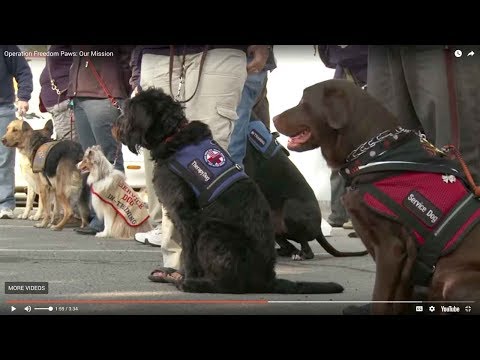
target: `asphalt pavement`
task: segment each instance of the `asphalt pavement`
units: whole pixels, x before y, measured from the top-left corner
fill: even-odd
[[[5,285],[5,289],[0,289],[0,314],[22,315],[83,314],[136,314],[140,315],[163,314],[167,315],[218,314],[341,314],[342,308],[357,302],[368,302],[372,293],[375,271],[374,264],[370,256],[335,258],[330,255],[314,241],[310,243],[315,254],[314,260],[300,261],[280,258],[276,269],[279,277],[291,280],[312,281],[334,281],[343,285],[345,290],[342,294],[308,295],[253,294],[238,295],[228,294],[196,294],[179,292],[173,285],[150,282],[147,277],[151,271],[162,263],[160,248],[144,245],[131,240],[106,239],[77,234],[71,228],[58,232],[47,229],[34,228],[34,222],[27,220],[4,220],[0,221],[0,282]],[[335,227],[328,239],[337,249],[348,251],[356,251],[365,249],[359,239],[347,237],[350,231]],[[14,284],[18,282],[31,282],[48,283],[48,294],[25,294],[32,291],[47,292],[45,284]],[[6,294],[12,291],[21,291],[23,294]]]

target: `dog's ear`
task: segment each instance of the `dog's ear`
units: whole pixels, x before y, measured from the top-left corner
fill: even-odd
[[[33,131],[33,130],[29,123],[25,121],[23,121],[22,124],[22,132],[24,132]]]
[[[351,105],[348,100],[347,94],[344,89],[334,86],[327,86],[324,90],[322,105],[325,113],[327,122],[330,127],[336,130],[340,129],[344,127],[348,124],[349,119],[351,115]]]
[[[45,124],[45,125],[43,129],[45,132],[51,136],[53,133],[53,122],[52,120],[48,120]]]

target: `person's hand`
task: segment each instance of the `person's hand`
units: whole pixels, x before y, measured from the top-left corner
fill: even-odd
[[[269,46],[265,45],[250,45],[247,50],[247,55],[254,58],[247,64],[247,73],[249,74],[253,73],[257,73],[263,70],[268,59],[269,55]]]
[[[17,107],[19,116],[25,116],[29,109],[29,106],[28,101],[20,100],[17,103]]]

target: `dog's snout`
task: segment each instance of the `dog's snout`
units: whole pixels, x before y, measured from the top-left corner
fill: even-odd
[[[5,139],[7,138],[3,137],[1,139],[2,144],[5,145],[6,145],[7,140]]]

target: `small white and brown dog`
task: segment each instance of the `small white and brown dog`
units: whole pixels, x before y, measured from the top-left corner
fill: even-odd
[[[87,184],[91,187],[92,203],[95,212],[99,218],[104,220],[104,230],[96,234],[97,237],[110,237],[120,239],[132,239],[137,232],[149,232],[152,228],[149,222],[149,215],[145,204],[136,193],[126,182],[125,174],[120,171],[115,169],[102,152],[100,146],[96,145],[87,149],[81,162],[77,164],[78,169],[83,173],[89,173],[87,180]]]

